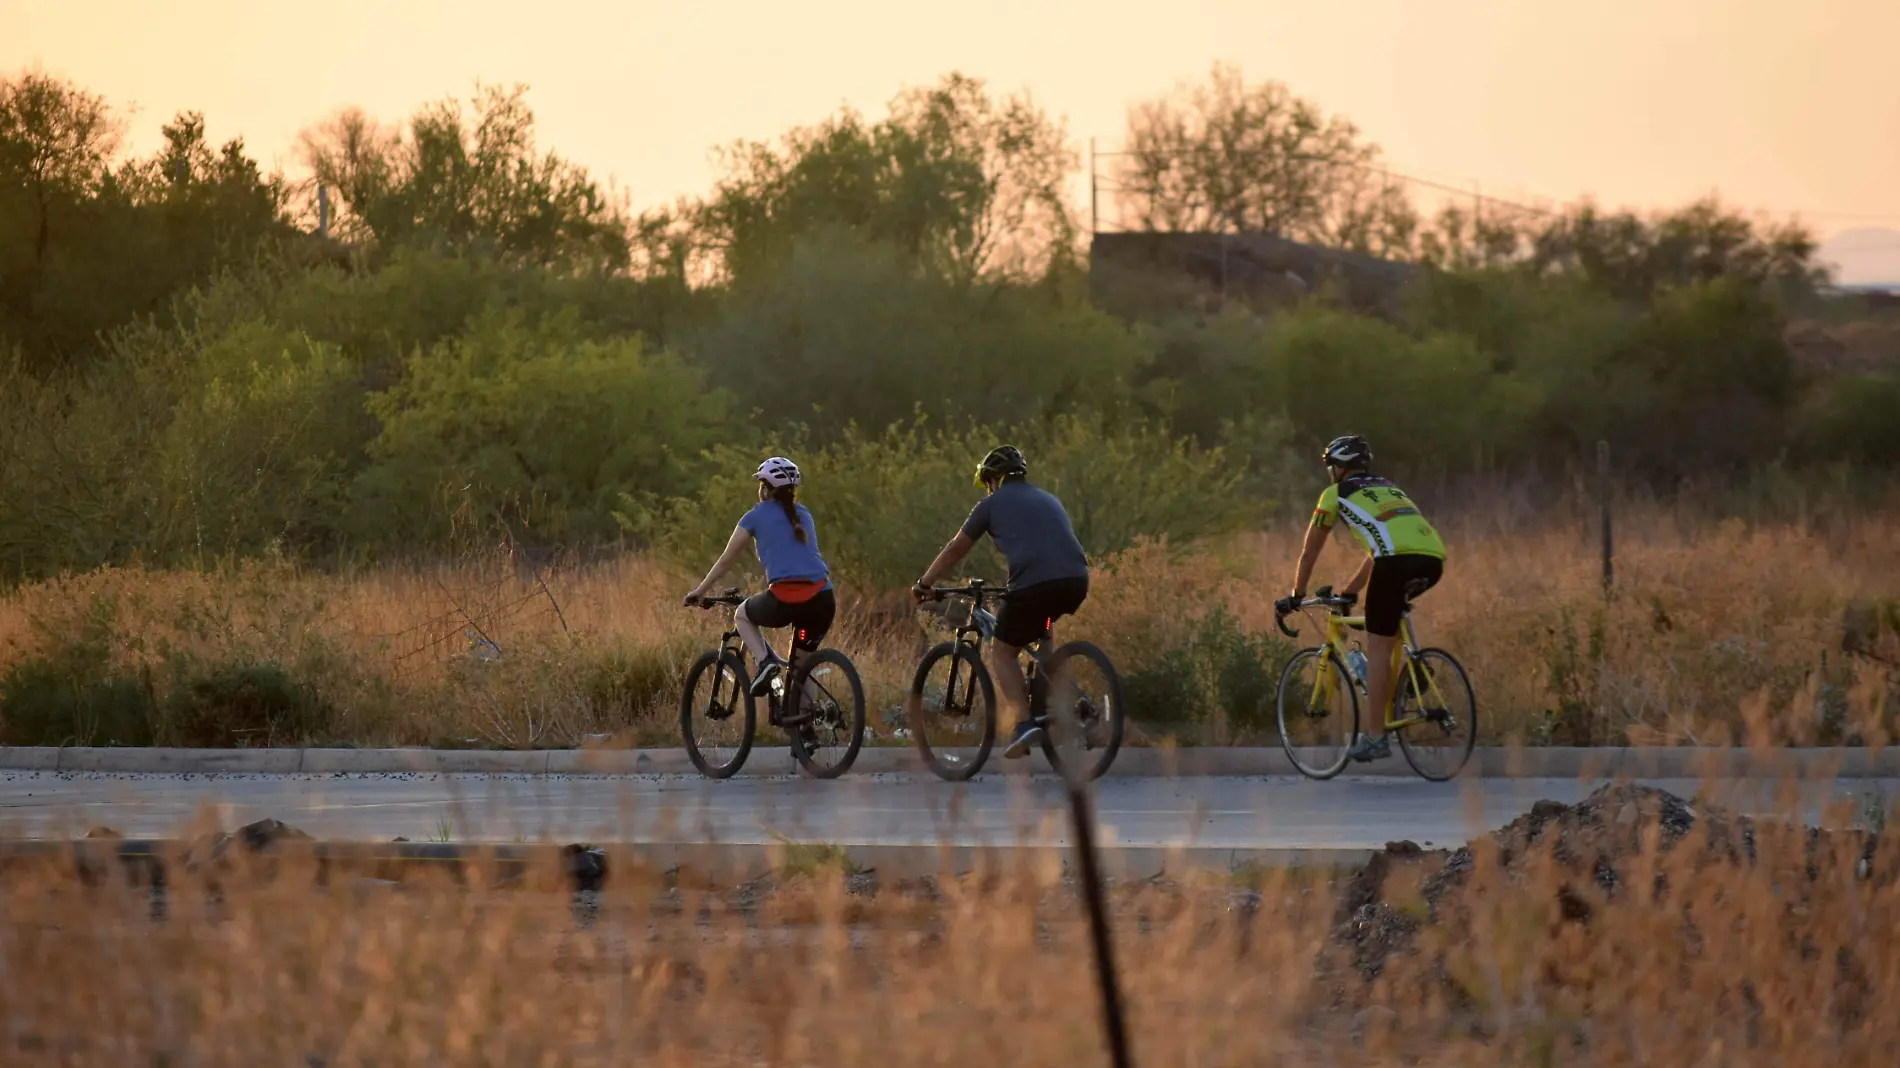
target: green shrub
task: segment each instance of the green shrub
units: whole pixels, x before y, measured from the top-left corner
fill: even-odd
[[[219,667],[199,675],[186,666],[175,679],[165,706],[164,742],[187,747],[221,748],[286,746],[326,739],[336,723],[336,711],[311,688],[292,679],[279,664],[268,663]]]
[[[173,374],[179,397],[167,427],[155,437],[150,484],[153,491],[151,548],[165,556],[203,561],[226,554],[255,555],[274,545],[316,549],[333,545],[347,502],[347,477],[361,466],[363,448],[375,428],[363,411],[364,396],[356,366],[337,349],[268,322],[241,323],[215,337],[186,337],[179,367],[153,368],[153,373]]]
[[[1885,465],[1900,464],[1900,374],[1869,374],[1838,378],[1824,385],[1805,415],[1802,437],[1803,451],[1817,460]]]
[[[530,323],[518,316],[495,314],[460,339],[412,354],[401,381],[370,399],[370,410],[383,424],[370,449],[374,462],[358,482],[355,520],[361,542],[395,547],[445,543],[458,508],[482,521],[508,520],[540,540],[604,538],[614,533],[612,509],[621,494],[643,503],[687,493],[695,486],[703,452],[731,434],[724,394],[704,389],[701,375],[668,353],[648,353],[638,339],[589,340],[573,315]]]
[[[0,737],[14,745],[151,745],[155,737],[155,709],[150,676],[136,676],[119,669],[113,662],[114,629],[119,612],[116,597],[96,595],[74,604],[61,620],[32,620],[42,639],[40,650],[14,662],[0,678]]]
[[[1244,476],[1219,449],[1205,449],[1176,438],[1159,426],[1065,417],[1014,434],[978,428],[961,431],[934,429],[920,422],[874,434],[851,430],[843,440],[811,450],[776,443],[768,450],[792,455],[806,475],[800,498],[813,512],[822,551],[835,572],[883,590],[903,585],[922,572],[982,496],[971,482],[975,463],[996,443],[1014,440],[1029,457],[1032,480],[1060,497],[1072,516],[1079,539],[1091,556],[1104,556],[1132,545],[1138,536],[1165,537],[1181,541],[1235,528],[1257,515],[1265,503],[1240,491]],[[629,528],[652,536],[690,570],[703,567],[721,550],[739,516],[757,501],[752,475],[766,451],[724,447],[709,454],[713,473],[698,496],[675,501],[643,522],[635,501],[622,514]],[[1001,578],[1003,568],[987,540],[963,567],[966,574]]]
[[[1046,289],[985,283],[957,284],[906,268],[896,250],[864,243],[843,232],[828,231],[802,241],[769,276],[748,281],[729,293],[715,319],[681,345],[772,432],[785,433],[801,423],[814,444],[830,443],[853,425],[880,429],[916,414],[1008,425],[1068,411],[1119,412],[1131,398],[1132,377],[1148,357],[1142,339],[1086,301]]]
[[[630,726],[650,717],[657,711],[666,712],[678,696],[681,683],[681,666],[673,650],[657,644],[618,645],[596,653],[585,661],[580,692],[595,724],[608,729]]]
[[[1140,669],[1126,674],[1123,689],[1133,717],[1158,725],[1211,728],[1224,718],[1226,739],[1250,736],[1257,739],[1276,730],[1275,705],[1279,676],[1295,649],[1276,635],[1250,633],[1243,629],[1222,604],[1202,617],[1179,646],[1160,651]]]
[[[10,745],[51,746],[151,745],[154,741],[153,708],[149,693],[140,680],[106,672],[75,671],[83,665],[57,659],[34,657],[13,664],[0,679],[0,735]]]

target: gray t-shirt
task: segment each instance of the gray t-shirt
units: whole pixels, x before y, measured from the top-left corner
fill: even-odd
[[[975,506],[962,528],[962,534],[974,541],[989,533],[1008,564],[1010,587],[1020,588],[1054,580],[1088,577],[1089,571],[1085,554],[1074,532],[1070,517],[1056,497],[1022,479],[1008,480]]]

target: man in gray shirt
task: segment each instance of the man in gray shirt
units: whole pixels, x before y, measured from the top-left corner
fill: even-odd
[[[1088,595],[1089,577],[1087,560],[1066,510],[1055,496],[1027,482],[1025,458],[1016,446],[1004,445],[992,450],[977,468],[976,481],[987,493],[912,589],[919,602],[928,597],[930,589],[942,575],[956,567],[985,533],[992,537],[1007,563],[1009,588],[1001,607],[991,648],[991,671],[1002,693],[1005,720],[1015,720],[1014,732],[1004,751],[1008,758],[1021,758],[1042,741],[1043,725],[1022,713],[1029,703],[1026,682],[1018,662],[1022,647],[1051,635],[1055,620],[1078,610]]]

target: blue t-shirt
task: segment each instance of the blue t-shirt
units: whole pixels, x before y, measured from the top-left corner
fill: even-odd
[[[806,542],[799,542],[780,502],[767,500],[759,503],[741,518],[738,525],[753,535],[758,557],[765,570],[768,584],[789,580],[826,581],[830,572],[819,551],[816,531],[811,513],[802,503],[794,505],[806,535]]]
[[[1020,478],[1009,478],[974,507],[961,531],[974,542],[987,533],[991,536],[1008,565],[1010,587],[1023,588],[1054,580],[1089,577],[1086,555],[1075,534],[1070,518],[1056,497]]]

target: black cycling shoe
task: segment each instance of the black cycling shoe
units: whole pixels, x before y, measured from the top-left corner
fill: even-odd
[[[1004,749],[1004,756],[1009,759],[1018,759],[1028,756],[1032,748],[1040,745],[1044,737],[1044,727],[1036,720],[1024,720],[1018,724],[1014,734]]]
[[[775,657],[762,664],[757,675],[750,688],[751,695],[756,698],[765,696],[772,690],[773,682],[783,673],[783,662]]]

